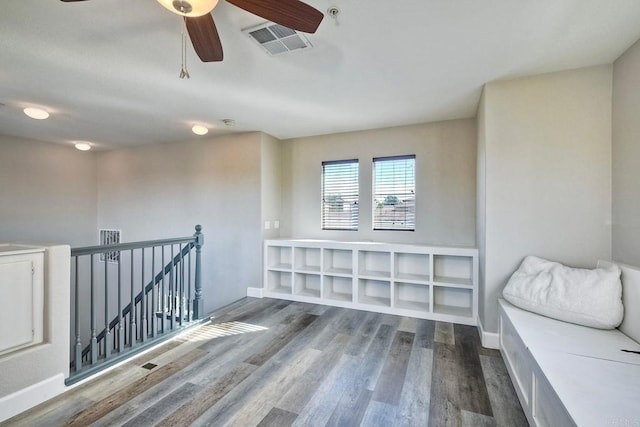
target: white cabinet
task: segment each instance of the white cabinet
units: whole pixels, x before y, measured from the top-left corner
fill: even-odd
[[[0,355],[12,352],[42,342],[43,338],[44,303],[43,274],[43,255],[44,249],[25,246],[11,245],[0,245]]]
[[[263,296],[344,307],[466,324],[476,325],[478,295],[477,291],[478,275],[477,249],[457,247],[435,247],[418,245],[293,239],[265,240],[264,247],[264,273]]]
[[[616,329],[610,330],[596,329],[548,318],[516,307],[500,298],[499,303],[499,326],[500,348],[507,369],[529,424],[534,427],[562,427],[567,426],[594,427],[623,425],[634,425],[640,418],[637,399],[640,395],[640,361],[637,354],[620,350],[640,351],[640,344]],[[638,289],[637,284],[627,281],[623,290]]]

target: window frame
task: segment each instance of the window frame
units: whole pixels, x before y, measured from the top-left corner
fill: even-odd
[[[416,228],[416,201],[417,197],[416,186],[416,154],[409,154],[407,155],[402,155],[379,157],[374,157],[372,160],[372,190],[371,195],[372,207],[371,225],[373,231],[404,231],[415,232]],[[413,160],[413,222],[409,226],[405,226],[401,228],[396,228],[378,227],[377,224],[381,221],[377,220],[376,209],[378,208],[378,204],[376,201],[378,194],[376,189],[378,182],[376,174],[376,163],[379,163],[387,161],[397,161],[400,160]],[[380,196],[391,196],[392,194],[381,193]],[[410,216],[408,212],[405,216],[405,223],[408,216]],[[405,191],[404,195],[410,194]]]
[[[360,186],[360,170],[359,159],[346,159],[342,160],[322,161],[321,193],[321,219],[320,224],[322,230],[333,231],[359,231],[359,221],[360,217],[359,212]],[[345,164],[356,165],[355,178],[355,194],[347,195],[352,197],[355,196],[355,204],[357,207],[357,211],[355,217],[355,222],[353,222],[353,215],[351,218],[351,224],[347,227],[342,227],[334,222],[330,223],[330,218],[327,218],[327,213],[329,208],[326,207],[326,200],[325,190],[327,186],[326,179],[326,166],[345,165]],[[342,193],[338,196],[342,197]]]

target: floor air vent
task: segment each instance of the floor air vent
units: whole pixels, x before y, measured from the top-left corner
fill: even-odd
[[[313,46],[304,35],[281,25],[269,22],[256,26],[241,31],[264,49],[269,55],[274,56],[293,51],[310,48]]]

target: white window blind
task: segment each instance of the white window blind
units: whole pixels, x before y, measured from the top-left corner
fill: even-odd
[[[359,178],[358,173],[359,167],[358,160],[343,160],[339,161],[330,161],[322,163],[323,170],[322,189],[322,229],[327,230],[357,230],[358,226],[359,206],[358,208],[359,188]]]
[[[377,158],[373,158],[373,230],[398,230],[415,231],[415,155],[400,156]]]

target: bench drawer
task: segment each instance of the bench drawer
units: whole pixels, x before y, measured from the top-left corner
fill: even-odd
[[[534,381],[533,416],[536,425],[540,427],[572,427],[576,425],[566,411],[562,403],[551,386],[539,370],[534,375]]]
[[[507,317],[501,314],[500,319],[500,349],[502,353],[516,390],[523,406],[530,407],[532,386],[533,386],[533,365],[530,354],[513,326]]]

